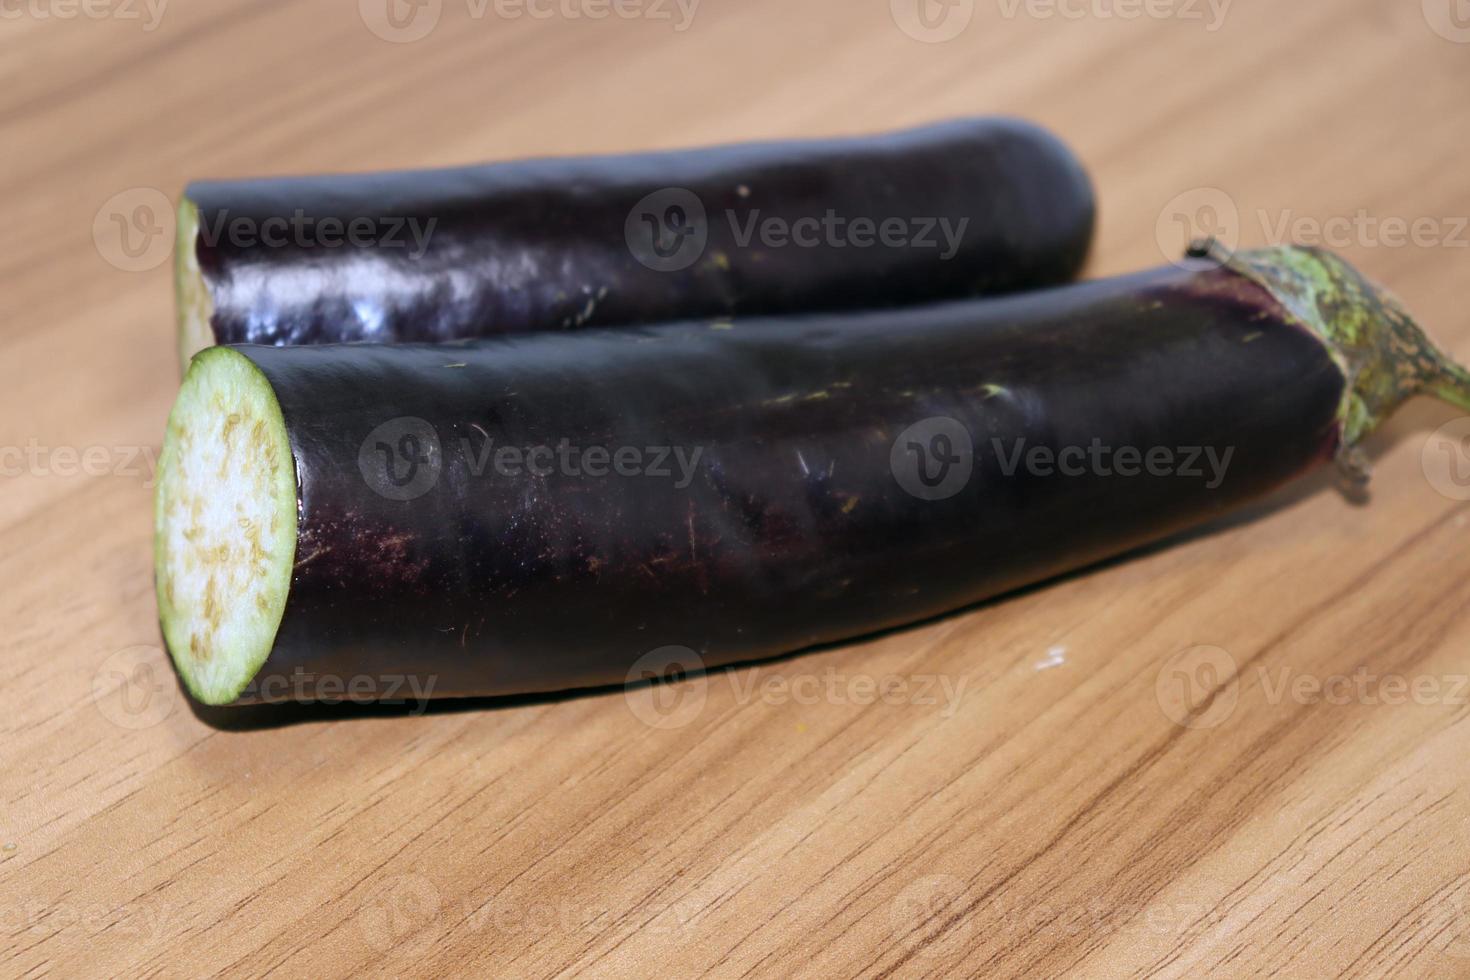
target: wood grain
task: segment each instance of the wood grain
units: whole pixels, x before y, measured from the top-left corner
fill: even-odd
[[[152,30],[143,4],[63,21],[64,0],[37,0],[0,21],[0,446],[30,453],[0,477],[0,656],[0,975],[596,975],[1336,975],[1470,976],[1470,531],[1467,504],[1427,480],[1421,456],[1452,412],[1417,404],[1378,438],[1371,503],[1350,503],[1321,480],[1199,536],[925,627],[666,689],[688,716],[684,728],[650,727],[620,692],[414,714],[320,712],[255,731],[214,727],[186,705],[160,649],[151,589],[150,468],[175,386],[168,265],[125,272],[110,212],[132,219],[147,187],[172,197],[190,177],[381,168],[887,128],[962,113],[1013,112],[1064,133],[1095,170],[1104,216],[1090,275],[1157,265],[1220,200],[1248,246],[1333,219],[1424,219],[1433,230],[1407,246],[1353,226],[1341,251],[1396,289],[1448,346],[1470,356],[1466,313],[1470,44],[1456,42],[1451,3],[1250,1],[1155,3],[1155,17],[1076,0],[1050,18],[1043,3],[977,0],[969,27],[942,44],[906,36],[883,0],[702,0],[686,30],[662,19],[472,16],[478,5],[448,0],[432,33],[413,44],[380,40],[348,0],[172,0]],[[885,704],[863,686],[892,675],[908,686]],[[95,449],[88,475],[66,450]]]

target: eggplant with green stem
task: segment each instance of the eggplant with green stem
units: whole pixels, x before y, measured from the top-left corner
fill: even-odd
[[[156,583],[164,637],[187,687],[200,701],[220,705],[320,697],[327,678],[336,696],[368,700],[383,690],[374,679],[412,677],[436,696],[505,695],[623,682],[643,654],[671,645],[690,649],[708,667],[804,649],[918,621],[1117,555],[1238,508],[1333,460],[1359,471],[1361,441],[1408,397],[1422,392],[1470,409],[1470,376],[1434,349],[1396,299],[1327,251],[1289,247],[1197,258],[1149,272],[1004,298],[841,315],[701,322],[443,345],[214,348],[194,359],[168,424],[157,494]],[[343,679],[369,678],[354,694]]]

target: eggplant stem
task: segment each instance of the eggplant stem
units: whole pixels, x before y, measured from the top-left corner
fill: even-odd
[[[1470,413],[1470,372],[1459,364],[1437,351],[1438,355],[1435,374],[1425,385],[1423,392]]]
[[[1470,372],[1443,353],[1426,335],[1396,296],[1366,278],[1344,260],[1323,248],[1284,246],[1233,253],[1216,241],[1192,244],[1190,254],[1204,254],[1264,288],[1301,324],[1323,341],[1347,380],[1341,412],[1342,435],[1339,461],[1361,478],[1365,466],[1354,449],[1408,399],[1419,394],[1431,395],[1470,413]]]

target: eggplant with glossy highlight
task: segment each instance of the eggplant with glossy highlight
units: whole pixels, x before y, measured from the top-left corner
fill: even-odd
[[[1075,156],[1047,130],[1010,118],[972,118],[876,136],[762,143],[633,155],[532,160],[444,170],[193,183],[180,203],[176,266],[180,354],[184,363],[204,346],[237,343],[289,345],[343,342],[422,342],[710,317],[883,307],[1041,287],[1070,280],[1085,260],[1093,232],[1095,203],[1090,181]]]
[[[1437,353],[1394,298],[1323,250],[1282,248],[1197,259],[1145,273],[1011,297],[900,310],[517,337],[444,346],[218,347],[195,358],[168,426],[157,496],[156,582],[166,643],[190,691],[212,705],[318,697],[317,678],[370,677],[412,676],[438,696],[502,695],[623,682],[643,654],[670,646],[689,648],[706,667],[802,649],[924,619],[1118,554],[1232,510],[1334,459],[1354,465],[1359,443],[1408,396],[1424,392],[1470,408],[1470,376]]]

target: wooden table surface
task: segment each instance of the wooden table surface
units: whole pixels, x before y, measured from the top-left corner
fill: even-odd
[[[381,1],[5,0],[0,13],[0,587],[0,975],[588,975],[1257,974],[1470,976],[1470,487],[1453,411],[1416,403],[1372,443],[1377,473],[1367,505],[1346,500],[1324,477],[1204,534],[930,625],[835,649],[649,691],[494,704],[420,714],[316,711],[264,727],[216,726],[189,706],[161,649],[151,582],[151,470],[175,387],[167,205],[188,178],[394,167],[883,129],[966,113],[1020,113],[1063,133],[1094,171],[1103,215],[1089,276],[1147,268],[1177,251],[1191,227],[1246,245],[1320,235],[1398,292],[1452,350],[1469,357],[1470,25],[1456,1],[960,0],[920,21],[910,0],[657,0],[600,21],[598,0],[430,0],[390,21]]]

